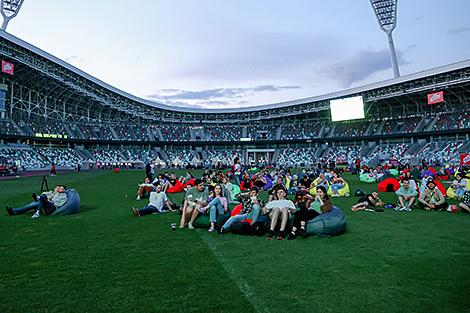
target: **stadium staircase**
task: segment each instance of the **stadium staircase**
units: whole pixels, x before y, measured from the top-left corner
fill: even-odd
[[[190,128],[190,140],[192,141],[196,141],[196,133],[194,129],[192,128]]]
[[[82,139],[87,139],[86,137],[77,125],[73,125],[71,129],[73,131],[74,131],[77,136],[77,138]]]
[[[417,132],[426,131],[429,127],[429,125],[433,122],[434,118],[432,117],[423,117],[419,124],[417,126],[415,130],[413,131]]]
[[[317,159],[320,158],[326,157],[331,150],[331,147],[329,145],[323,144],[317,149],[317,151],[315,156]]]
[[[21,120],[18,125],[20,129],[25,135],[30,136],[34,136],[34,134],[32,130],[27,126],[25,122]]]
[[[322,138],[324,136],[325,132],[325,125],[322,125],[320,129],[320,130],[317,135],[319,137],[317,138]]]
[[[165,151],[160,148],[156,148],[156,152],[159,157],[162,161],[166,162],[169,158]]]
[[[156,128],[155,130],[158,138],[157,139],[157,140],[162,141],[164,141],[164,139],[160,128]]]
[[[276,134],[275,140],[276,138],[276,140],[280,140],[282,135],[282,131],[283,129],[280,125],[277,129]]]
[[[110,129],[111,133],[115,140],[119,140],[120,139],[115,130],[110,124],[108,127]]]
[[[10,124],[13,125],[20,134],[21,135],[23,136],[26,135],[24,132],[13,119],[9,119]]]
[[[330,128],[326,136],[325,136],[326,138],[330,138],[334,136],[336,128],[336,124],[333,124]]]
[[[368,143],[364,145],[359,153],[359,157],[364,157],[373,153],[373,152],[376,148],[377,144],[374,142],[368,142]]]
[[[199,147],[197,148],[195,149],[197,150],[191,150],[190,154],[194,156],[192,157],[195,157],[198,161],[199,163],[202,159],[202,153],[200,151],[203,149]]]
[[[411,156],[415,156],[421,152],[423,151],[427,144],[425,140],[423,139],[418,139],[418,141],[413,144],[404,154],[407,154]]]
[[[248,127],[244,126],[242,128],[242,138],[247,138],[247,128]]]
[[[425,131],[432,131],[434,126],[437,122],[439,120],[439,116],[437,116],[439,115],[435,116],[424,130]]]
[[[83,147],[85,146],[77,146],[76,145],[75,150],[80,157],[84,160],[95,160],[94,156],[88,150]]]
[[[461,150],[458,152],[463,153],[470,153],[470,141],[467,140],[467,143],[462,146],[459,150]]]
[[[276,149],[274,153],[273,154],[271,161],[271,163],[277,163],[279,156],[280,152],[279,149]]]
[[[76,135],[72,132],[71,127],[67,124],[64,123],[63,126],[66,132],[68,137],[72,139],[77,139]]]
[[[151,129],[152,128],[147,128],[147,132],[148,140],[152,142],[157,140],[155,139],[157,138],[155,138],[153,133]]]

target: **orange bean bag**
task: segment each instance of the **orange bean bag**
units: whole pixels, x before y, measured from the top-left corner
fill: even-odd
[[[183,186],[179,180],[176,180],[175,185],[169,188],[168,188],[166,192],[169,193],[178,193],[183,191]]]
[[[234,216],[239,214],[243,206],[241,202],[240,204],[236,205],[232,211],[231,210],[230,216]]]
[[[195,180],[196,179],[192,178],[190,179],[185,183],[183,184],[183,188],[185,188],[189,186],[191,187],[194,186]]]

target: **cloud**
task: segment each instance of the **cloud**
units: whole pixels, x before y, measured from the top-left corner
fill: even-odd
[[[85,61],[85,58],[82,57],[78,55],[73,55],[64,59],[68,63],[81,63]]]
[[[468,32],[470,31],[470,27],[462,27],[458,28],[452,28],[447,31],[447,35],[449,36],[456,35],[463,33]]]
[[[343,88],[348,88],[353,84],[363,80],[375,73],[381,71],[391,68],[391,63],[388,49],[384,49],[377,51],[360,51],[349,60],[339,62],[326,66],[320,70],[320,73],[331,79],[336,81]],[[404,52],[399,50],[396,52],[399,65],[409,64],[403,57]],[[411,45],[408,49],[414,49]]]
[[[246,88],[219,88],[195,91],[179,89],[161,89],[152,94],[147,95],[146,98],[153,101],[158,101],[170,105],[188,107],[195,107],[199,108],[204,107],[214,107],[239,106],[246,105],[247,101],[242,99],[248,96],[252,96],[260,93],[273,92],[280,92],[285,90],[302,89],[302,87],[293,85],[281,86],[274,85],[262,85]]]

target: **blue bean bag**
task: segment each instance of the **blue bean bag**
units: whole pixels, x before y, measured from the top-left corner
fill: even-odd
[[[265,186],[263,188],[264,190],[268,190],[272,188],[273,184],[273,182],[271,178],[266,175],[263,177],[265,178],[267,182]]]
[[[79,212],[80,202],[80,197],[78,193],[75,189],[67,189],[66,192],[68,200],[67,201],[64,205],[58,208],[50,215],[65,215],[77,213]]]
[[[345,217],[340,209],[334,206],[330,212],[322,214],[307,222],[306,226],[306,230],[307,234],[312,235],[323,237],[334,236],[342,234],[346,231],[346,226],[347,222]]]

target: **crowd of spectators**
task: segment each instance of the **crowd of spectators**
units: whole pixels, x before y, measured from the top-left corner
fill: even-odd
[[[191,139],[191,132],[190,127],[186,126],[172,126],[166,125],[168,126],[161,126],[160,129],[164,140],[169,141],[190,141]]]
[[[45,158],[40,155],[32,149],[30,147],[26,148],[17,148],[6,146],[2,146],[0,149],[0,157],[6,160],[9,165],[16,165],[20,169],[39,169],[46,168],[50,166],[50,162]]]
[[[48,161],[48,164],[54,164],[59,167],[75,168],[77,165],[82,163],[83,161],[82,157],[73,149],[67,148],[46,148],[43,147],[39,148],[34,149],[43,159]]]
[[[239,141],[242,136],[242,131],[241,127],[231,126],[213,126],[209,127],[205,127],[205,132],[206,140],[209,141]]]
[[[20,135],[20,133],[19,131],[9,120],[5,119],[0,119],[0,134],[9,135]]]

